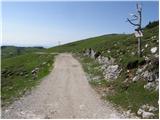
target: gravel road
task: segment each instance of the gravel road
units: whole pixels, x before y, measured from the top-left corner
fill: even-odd
[[[88,82],[84,72],[79,62],[74,58],[73,58],[71,54],[61,54],[56,57],[54,68],[50,74],[46,77],[44,79],[30,94],[23,97],[20,100],[16,101],[8,107],[4,109],[2,109],[2,118],[56,118],[124,118],[124,115],[117,111],[111,104],[100,99],[100,97],[90,86]]]

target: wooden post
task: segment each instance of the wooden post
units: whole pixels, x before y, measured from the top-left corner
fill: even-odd
[[[135,33],[136,31],[135,35],[138,39],[138,56],[141,57],[142,57],[141,44],[141,37],[143,36],[141,27],[142,15],[142,9],[140,5],[140,4],[137,3],[137,14],[133,14],[131,15],[135,18],[131,19],[128,19],[127,17],[127,21],[131,24],[135,26],[136,26]],[[132,21],[137,21],[137,23],[133,23]]]
[[[139,24],[138,29],[139,33],[141,30],[141,19],[142,21],[141,14],[142,10],[141,6],[137,3],[137,7],[138,17],[138,24]],[[142,56],[141,45],[141,37],[138,37],[138,56],[141,57]]]
[[[141,57],[142,56],[141,49],[141,37],[138,37],[138,56]]]

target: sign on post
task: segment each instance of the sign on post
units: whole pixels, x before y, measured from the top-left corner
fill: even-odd
[[[143,37],[143,35],[142,31],[138,30],[140,31],[135,31],[135,37],[140,38],[138,37]]]

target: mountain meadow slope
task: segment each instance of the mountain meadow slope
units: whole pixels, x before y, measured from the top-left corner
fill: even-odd
[[[41,52],[45,49],[41,47],[22,47],[6,46],[2,46],[1,51],[2,53],[1,62],[1,103],[2,107],[8,106],[10,104],[14,101],[18,99],[23,95],[26,94],[35,86],[41,81],[41,79],[49,73],[53,66],[52,64],[53,64],[54,55],[50,54],[38,54],[35,52]]]
[[[97,92],[101,95],[103,99],[108,100],[114,104],[126,110],[128,115],[136,115],[142,118],[158,118],[159,111],[159,107],[158,101],[159,95],[158,91],[159,87],[159,20],[154,22],[150,23],[145,27],[143,28],[142,47],[141,52],[142,50],[142,57],[138,57],[137,52],[137,47],[138,42],[134,35],[135,34],[112,34],[95,37],[62,45],[47,49],[46,52],[71,52],[82,64],[88,78],[89,82]]]

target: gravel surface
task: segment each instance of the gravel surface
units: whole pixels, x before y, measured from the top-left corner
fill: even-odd
[[[23,97],[6,108],[2,108],[2,118],[36,118],[90,118],[125,118],[125,116],[116,110],[111,104],[100,99],[100,97],[90,86],[88,82],[84,72],[80,64],[77,60],[73,58],[71,54],[61,54],[56,57],[54,68],[50,74],[46,77],[44,79],[30,94]]]

